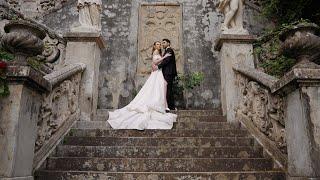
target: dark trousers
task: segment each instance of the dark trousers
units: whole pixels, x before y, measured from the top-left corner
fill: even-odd
[[[164,75],[164,79],[166,80],[167,84],[167,88],[166,99],[168,104],[168,108],[172,110],[176,109],[175,108],[175,104],[173,90],[173,81],[175,77],[176,76],[170,75]]]

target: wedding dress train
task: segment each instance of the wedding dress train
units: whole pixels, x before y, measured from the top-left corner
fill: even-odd
[[[173,127],[173,123],[176,122],[177,115],[175,114],[165,112],[166,105],[165,86],[165,81],[161,70],[158,70],[151,73],[151,74],[139,92],[133,100],[126,106],[113,112],[109,112],[109,118],[107,121],[113,129],[136,129],[140,130],[147,129],[170,129]],[[153,59],[161,57],[160,55],[154,55]]]

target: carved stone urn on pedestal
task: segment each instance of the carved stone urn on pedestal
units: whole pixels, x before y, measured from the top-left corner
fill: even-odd
[[[42,53],[44,49],[44,44],[42,40],[44,39],[46,35],[45,31],[35,25],[25,21],[13,21],[5,25],[4,29],[6,33],[6,34],[3,35],[1,42],[3,48],[12,53],[15,54],[15,60],[12,62],[15,64],[25,65],[27,63],[26,61],[26,57],[35,56],[36,56]]]
[[[305,24],[299,24],[288,30],[284,32],[280,35],[280,39],[283,43],[281,47],[281,52],[288,57],[296,59],[297,63],[294,68],[298,67],[319,68],[320,58],[320,37],[318,36],[320,33],[320,28],[316,24],[310,23]]]

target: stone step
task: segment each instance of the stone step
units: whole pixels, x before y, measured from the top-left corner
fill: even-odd
[[[236,158],[232,159],[230,158],[226,159],[210,158],[140,158],[98,158],[76,157],[49,157],[47,163],[47,170],[81,171],[97,171],[120,172],[192,172],[209,172],[230,171],[228,172],[237,171],[259,171],[272,170],[272,160],[264,158]]]
[[[227,122],[226,119],[226,117],[221,115],[217,115],[201,116],[188,116],[178,115],[177,120],[177,122],[188,122],[192,121],[201,122]],[[98,115],[95,117],[95,121],[107,121],[108,117],[107,115]]]
[[[219,147],[242,146],[252,146],[254,143],[254,139],[250,137],[224,137],[208,138],[198,137],[190,138],[182,137],[158,138],[142,137],[138,138],[134,138],[104,137],[65,137],[63,141],[64,145],[68,145],[91,146],[159,146],[163,147],[167,146],[182,147]]]
[[[183,130],[179,129],[161,130],[146,130],[142,131],[134,130],[123,130],[103,129],[71,129],[69,133],[68,132],[68,136],[85,137],[155,137],[210,137],[246,137],[250,136],[247,130],[239,129],[227,129],[205,130]]]
[[[55,157],[90,157],[113,158],[206,158],[204,157],[213,158],[263,158],[263,148],[243,147],[214,148],[182,147],[184,148],[176,147],[137,147],[115,146],[107,146],[109,147],[101,146],[68,146],[64,145],[62,146],[58,146],[56,152]]]
[[[171,180],[175,179],[184,180],[242,180],[286,180],[285,173],[278,171],[264,171],[242,172],[187,172],[171,172],[167,173],[149,172],[141,172],[137,173],[133,172],[109,172],[79,171],[40,171],[36,173],[36,179],[39,180],[101,180],[161,180]]]
[[[200,129],[204,130],[215,129],[224,129],[241,128],[240,125],[234,125],[227,122],[204,122],[190,121],[187,121],[183,122],[178,122],[174,123],[173,129]],[[77,121],[75,125],[74,126],[75,129],[112,129],[110,125],[105,121]]]
[[[192,117],[199,116],[207,116],[216,115],[220,115],[222,114],[222,110],[219,108],[215,109],[209,110],[185,110],[171,111],[171,113],[174,113],[178,115],[179,116],[194,116]],[[114,109],[97,109],[97,113],[96,111],[97,116],[108,117],[109,110],[110,111],[114,111]]]

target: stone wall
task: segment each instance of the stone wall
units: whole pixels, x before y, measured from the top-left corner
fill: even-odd
[[[141,88],[143,81],[137,77],[138,53],[138,40],[139,8],[141,3],[149,3],[160,2],[157,0],[109,0],[103,1],[102,22],[102,26],[103,35],[108,44],[107,49],[102,58],[100,67],[99,86],[99,97],[98,108],[105,109],[122,107],[132,100],[137,91]],[[218,0],[196,0],[192,1],[188,0],[177,0],[177,2],[182,4],[182,47],[184,66],[184,73],[199,71],[204,73],[205,79],[201,86],[196,88],[187,94],[189,106],[191,108],[204,109],[208,109],[220,106],[220,69],[218,57],[218,52],[213,51],[213,45],[220,32],[219,28],[223,18],[221,14],[217,13],[215,6]],[[63,4],[62,8],[50,14],[43,17],[43,23],[60,33],[68,32],[70,26],[75,26],[78,22],[76,4],[76,0],[70,0]],[[245,20],[244,24],[252,34],[257,34],[265,27],[265,23],[257,17],[258,12],[247,6],[245,14]],[[174,2],[171,0],[160,0],[163,2]]]

